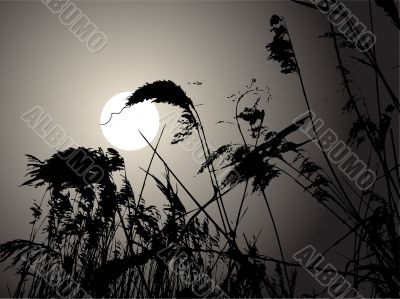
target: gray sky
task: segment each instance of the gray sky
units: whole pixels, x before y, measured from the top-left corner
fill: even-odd
[[[338,75],[335,70],[336,63],[331,40],[317,38],[329,29],[325,16],[287,1],[234,2],[184,1],[74,1],[84,14],[108,37],[108,42],[101,52],[92,53],[72,34],[43,3],[32,1],[0,1],[0,35],[2,42],[0,57],[0,92],[3,105],[1,112],[2,152],[0,242],[29,237],[32,199],[41,197],[44,191],[18,187],[23,182],[26,171],[25,154],[32,154],[41,159],[47,158],[55,152],[32,130],[20,120],[20,115],[38,105],[79,144],[86,147],[110,147],[102,134],[98,124],[102,107],[111,96],[124,91],[133,90],[147,82],[164,79],[172,80],[181,86],[198,107],[211,146],[215,148],[229,141],[241,141],[235,127],[216,125],[219,120],[232,120],[235,106],[225,97],[245,88],[253,76],[261,88],[269,86],[273,98],[266,107],[266,122],[270,129],[278,130],[291,123],[292,119],[306,110],[296,76],[280,74],[277,63],[266,60],[265,44],[271,40],[269,29],[269,18],[273,13],[284,16],[290,31],[313,109],[346,140],[350,119],[339,112],[344,102]],[[287,256],[310,243],[323,249],[342,232],[326,211],[292,182],[283,177],[271,184],[267,191]],[[168,129],[161,142],[160,152],[193,193],[204,202],[211,197],[212,191],[207,174],[196,175],[200,165],[180,145],[169,145]],[[265,254],[278,258],[278,252],[271,224],[264,204],[258,195],[253,195],[245,202],[249,209],[241,226],[248,235],[256,235],[262,230],[259,244]],[[129,176],[137,192],[144,176],[138,167],[145,167],[152,152],[147,148],[139,151],[121,152],[125,159]],[[396,62],[398,51],[392,35],[384,35],[384,39],[378,39],[378,49],[385,49],[384,70],[388,71]],[[233,213],[237,210],[243,185],[227,199],[228,209]],[[7,296],[6,283],[13,285],[11,277],[4,272],[0,277],[0,296]],[[380,10],[376,12],[379,33],[384,33],[390,25]],[[149,202],[162,206],[163,202],[152,188],[145,192]],[[354,2],[351,7],[365,17],[367,2]],[[172,108],[159,106],[160,116],[167,115]],[[163,170],[157,162],[152,171],[159,175]],[[195,81],[204,82],[201,86],[186,84]],[[363,91],[367,96],[370,91],[367,87]],[[358,66],[357,73],[365,72]],[[368,23],[368,18],[359,18]],[[313,144],[308,147],[313,152]]]

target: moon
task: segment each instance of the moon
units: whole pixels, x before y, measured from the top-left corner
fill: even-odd
[[[112,113],[120,112],[123,107],[125,106],[126,100],[133,92],[127,91],[118,94],[109,99],[103,107],[100,118],[101,129],[103,134],[107,140],[112,146],[125,151],[132,151],[141,149],[147,146],[148,144],[140,134],[139,131],[144,135],[150,143],[156,136],[158,132],[160,124],[160,120],[159,113],[154,103],[147,101],[133,105],[133,106],[126,108],[119,114],[113,114],[111,120],[110,119]]]

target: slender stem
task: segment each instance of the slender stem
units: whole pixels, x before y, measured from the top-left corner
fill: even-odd
[[[246,91],[242,94],[240,96],[237,100],[236,103],[235,113],[235,117],[237,125],[239,131],[243,141],[246,147],[246,150],[248,147],[245,138],[240,125],[238,115],[238,107],[240,102],[244,97],[244,96],[253,91],[255,90],[253,88],[252,90],[253,80],[252,82]]]
[[[399,152],[398,151],[396,148],[395,141],[393,134],[393,129],[390,129],[391,140],[393,155],[396,167],[395,167],[397,179],[398,182],[400,182],[400,176],[398,162],[398,158],[397,156]]]
[[[215,186],[213,182],[213,185],[215,188],[220,201],[221,206],[225,217],[227,226],[229,230],[229,232],[233,232],[229,222],[229,218],[227,214],[226,210],[222,197],[221,192],[216,175],[216,173],[213,162],[212,160],[210,164],[211,170],[212,182],[214,179],[215,183]],[[200,117],[196,109],[193,106],[193,110],[194,110],[197,117],[201,132],[202,132],[202,136],[204,140],[204,145],[203,149],[205,156],[206,162],[211,155],[208,144],[204,130]],[[223,219],[223,217],[221,214],[221,218]],[[206,151],[204,151],[205,147]]]
[[[228,221],[227,217],[224,216],[219,196],[217,199],[217,203],[218,211],[220,215],[223,227],[226,233],[227,231],[228,233],[227,227],[225,222],[229,222]],[[205,160],[206,162],[209,156],[206,151],[204,143],[206,142],[202,140],[202,135],[200,132],[199,128],[196,128],[201,144],[204,155]],[[214,181],[214,177],[212,173],[212,169],[208,164],[207,169],[210,177],[211,183],[212,185],[214,190],[217,190],[217,187],[215,182]]]
[[[139,132],[144,139],[148,144],[151,149],[155,152],[157,156],[165,166],[174,178],[181,186],[183,189],[197,206],[200,210],[202,210],[207,217],[222,234],[229,240],[229,237],[208,213],[195,198],[191,193],[180,180],[171,169],[166,162],[159,154],[156,149],[152,146],[143,134],[139,131]]]
[[[311,117],[311,122],[314,133],[322,153],[329,168],[334,178],[338,185],[338,186],[347,202],[347,203],[351,209],[355,213],[356,211],[350,199],[347,195],[347,193],[341,183],[324,149],[322,143],[320,139],[314,123],[313,117]],[[298,72],[297,72],[300,82],[306,105],[309,112],[310,114],[312,112],[310,105],[305,89],[305,88],[302,76],[299,69],[298,68]],[[297,65],[297,60],[296,63]]]
[[[264,188],[262,191],[261,191],[265,202],[267,206],[268,210],[273,226],[279,249],[282,261],[284,264],[284,270],[287,281],[288,286],[289,290],[293,289],[291,287],[289,276],[287,270],[286,264],[283,253],[282,246],[277,228],[273,215],[270,205],[265,194]]]
[[[120,219],[125,236],[126,237],[131,255],[134,256],[135,254],[134,250],[133,249],[133,243],[131,239],[127,229],[123,220],[122,215],[119,209],[119,207],[117,207],[117,213]],[[139,266],[137,266],[138,272],[139,275],[145,288],[148,293],[147,297],[151,297],[152,293],[150,288],[144,276],[143,271]]]
[[[361,113],[358,107],[348,81],[346,73],[345,73],[343,61],[341,55],[336,37],[334,28],[332,24],[330,24],[330,28],[332,35],[335,50],[341,74],[346,91],[357,115],[358,119],[362,119]],[[366,125],[365,131],[370,142],[374,149],[375,153],[378,157],[383,167],[384,172],[387,173],[387,178],[392,184],[397,196],[400,196],[400,192],[397,187],[392,176],[389,171],[388,167],[380,153],[380,152],[375,143],[375,141],[370,131]]]
[[[143,182],[139,195],[139,200],[141,200],[142,196],[146,183],[147,178],[152,164],[153,160],[155,156],[155,152],[153,151],[149,164],[145,173],[144,181]],[[156,145],[155,147],[156,151],[158,147],[162,137],[164,130],[166,126],[165,124],[161,132],[160,136]]]
[[[215,194],[214,194],[211,199],[206,202],[202,207],[202,209],[198,209],[188,220],[184,229],[182,230],[181,235],[183,237],[188,228],[190,223],[202,212],[202,210],[209,206],[213,202],[218,200],[218,196]],[[224,195],[230,192],[234,188],[230,188],[222,193],[221,195]]]
[[[234,231],[236,235],[236,233],[239,223],[241,216],[241,214],[243,207],[247,192],[248,185],[250,180],[246,179],[245,187],[243,193],[240,205],[237,216],[235,226],[235,227]]]
[[[240,95],[236,102],[235,113],[235,118],[240,135],[247,150],[249,149],[245,138],[241,128],[240,121],[239,123],[238,110],[239,104],[244,97],[244,96],[253,91],[252,87],[254,83],[253,79],[247,90]],[[239,209],[236,220],[234,231],[236,235],[236,233],[240,218],[248,186],[249,181],[250,180],[246,179],[245,187],[243,193]],[[263,119],[260,123],[260,125],[258,135],[255,144],[255,148],[257,145],[261,130],[261,127],[263,123]]]

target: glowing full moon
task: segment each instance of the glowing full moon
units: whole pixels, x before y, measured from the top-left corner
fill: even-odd
[[[101,126],[102,133],[111,145],[121,150],[131,151],[140,149],[148,145],[139,132],[140,131],[150,143],[155,137],[159,129],[159,114],[155,105],[149,101],[145,101],[124,109],[120,114],[113,114],[111,120],[106,124]],[[126,100],[133,92],[123,92],[112,97],[104,106],[101,113],[100,124],[106,123],[110,118],[112,113],[120,112],[123,107],[125,106]]]

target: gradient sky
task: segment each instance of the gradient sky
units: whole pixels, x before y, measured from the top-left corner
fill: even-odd
[[[47,145],[37,134],[21,121],[20,116],[35,106],[39,106],[81,146],[106,148],[110,146],[103,136],[98,124],[102,107],[109,98],[118,93],[135,89],[147,82],[164,79],[172,80],[181,86],[198,107],[211,146],[215,148],[229,141],[240,142],[240,137],[235,127],[214,124],[220,120],[232,121],[235,106],[226,97],[244,88],[255,77],[260,88],[270,87],[272,99],[266,106],[266,123],[270,129],[280,130],[306,109],[299,84],[295,76],[281,74],[277,63],[267,60],[265,46],[272,38],[269,28],[269,17],[274,14],[285,16],[314,111],[346,141],[351,119],[339,113],[344,102],[331,41],[317,37],[330,29],[326,17],[320,13],[294,4],[288,1],[233,2],[187,1],[74,1],[77,5],[109,39],[104,49],[97,53],[91,53],[58,19],[43,3],[32,1],[0,1],[0,35],[1,39],[0,66],[2,73],[0,81],[2,149],[0,243],[13,239],[29,237],[32,198],[40,199],[44,191],[18,187],[24,180],[27,153],[42,159],[48,158],[56,150]],[[310,243],[322,250],[340,235],[342,230],[326,211],[292,182],[283,177],[272,183],[267,192],[287,256]],[[212,189],[206,174],[196,175],[200,165],[180,145],[169,145],[168,127],[160,145],[160,152],[193,193],[204,202],[212,196]],[[279,256],[270,220],[261,198],[256,194],[249,197],[246,203],[249,209],[242,223],[243,229],[249,236],[261,234],[259,245],[263,253],[275,257]],[[382,61],[384,70],[390,73],[398,58],[398,38],[392,31],[388,20],[381,11],[376,10],[378,37],[377,49],[386,52]],[[144,174],[138,167],[145,167],[151,155],[149,147],[139,151],[121,152],[126,161],[128,175],[138,193]],[[366,2],[353,2],[349,6],[368,25]],[[237,210],[243,186],[227,199],[228,210],[232,213]],[[13,286],[12,276],[5,272],[0,275],[0,296],[7,296],[6,284]],[[160,207],[164,204],[160,195],[150,187],[143,196]],[[365,97],[371,92],[368,87],[373,77],[364,77],[360,82]],[[158,106],[161,117],[171,112],[171,107]],[[164,170],[157,162],[151,171],[159,176]],[[396,86],[398,77],[392,76],[391,86]],[[357,65],[356,73],[361,74],[366,70]],[[204,82],[201,86],[187,83],[196,81]],[[310,151],[315,150],[315,145],[309,144]]]

